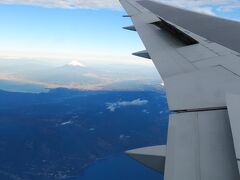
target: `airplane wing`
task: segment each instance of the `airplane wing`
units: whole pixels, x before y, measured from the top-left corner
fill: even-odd
[[[164,173],[164,180],[239,180],[240,150],[240,23],[233,21],[193,12],[173,7],[152,1],[136,0],[120,0],[120,2],[128,14],[124,16],[132,19],[133,25],[124,28],[138,33],[146,49],[132,54],[142,57],[151,59],[159,72],[164,82],[169,106],[171,113],[169,121],[168,140],[166,146],[157,146],[128,151],[129,155],[147,166]]]

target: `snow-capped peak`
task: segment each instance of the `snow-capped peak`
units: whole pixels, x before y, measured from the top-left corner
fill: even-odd
[[[67,64],[70,66],[79,67],[87,67],[85,65],[80,62],[75,60],[76,61],[73,61]]]

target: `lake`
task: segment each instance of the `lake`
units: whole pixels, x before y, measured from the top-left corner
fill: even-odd
[[[121,154],[121,155],[110,157],[106,159],[97,161],[86,169],[81,177],[68,178],[64,180],[162,180],[163,178],[164,177],[157,172],[147,168],[144,166],[133,160],[125,155]]]

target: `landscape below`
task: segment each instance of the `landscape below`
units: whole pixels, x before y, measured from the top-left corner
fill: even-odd
[[[166,144],[168,117],[168,109],[164,90],[152,91],[84,91],[59,88],[40,93],[25,93],[0,91],[0,179],[9,180],[40,180],[79,179],[88,180],[89,173],[96,174],[96,168],[103,169],[103,164],[109,167],[113,165],[113,159],[116,159],[116,167],[120,170],[128,167],[128,178],[134,170],[135,162],[121,154],[127,150],[146,146]],[[138,176],[146,177],[141,172]],[[137,169],[142,167],[136,163]]]

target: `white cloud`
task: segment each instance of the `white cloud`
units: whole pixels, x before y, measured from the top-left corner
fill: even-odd
[[[150,112],[148,110],[144,109],[141,111],[146,114],[150,114]]]
[[[69,125],[67,124],[72,124],[72,121],[69,121],[61,123],[62,126]]]
[[[36,5],[46,7],[70,8],[83,8],[98,9],[102,8],[119,9],[121,8],[120,4],[118,0],[0,0],[0,3],[15,4],[19,4]],[[154,0],[161,2],[181,7],[188,9],[197,11],[209,14],[214,14],[212,6],[219,6],[218,10],[221,11],[230,11],[237,8],[240,8],[240,1],[238,0]]]
[[[106,103],[107,109],[112,112],[113,112],[117,109],[122,107],[131,106],[142,106],[147,104],[148,102],[148,100],[142,100],[139,98],[140,99],[136,99],[132,101],[120,101],[113,103]]]
[[[119,0],[0,0],[0,3],[11,4],[19,4],[34,5],[46,7],[50,7],[67,8],[91,8],[107,8],[116,9],[120,8],[120,3],[117,1]]]
[[[87,67],[85,65],[78,61],[74,60],[75,61],[72,61],[66,65],[77,67]]]
[[[95,128],[90,128],[89,131],[95,131]]]
[[[238,0],[154,0],[156,1],[180,7],[191,10],[196,11],[203,13],[214,15],[215,14],[214,11],[213,6],[218,7],[217,10],[220,11],[232,11],[232,10],[240,8],[240,1]]]
[[[127,136],[123,134],[122,133],[119,137],[120,140],[124,140],[130,138],[130,136]]]

